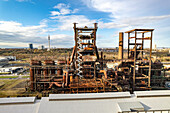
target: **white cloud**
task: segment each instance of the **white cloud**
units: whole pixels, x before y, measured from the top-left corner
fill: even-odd
[[[75,9],[71,12],[73,13],[77,13],[79,10],[80,9]]]
[[[30,0],[15,0],[18,2],[26,2],[35,3]],[[8,0],[2,0],[5,1],[10,1]]]
[[[47,38],[46,36],[49,31],[64,30],[68,30],[73,31],[73,23],[76,22],[78,27],[85,27],[83,26],[93,27],[93,23],[97,22],[99,27],[103,29],[107,28],[109,29],[113,29],[113,34],[108,34],[102,33],[102,37],[99,41],[103,47],[103,45],[112,47],[113,43],[119,44],[115,40],[118,40],[117,36],[119,31],[125,31],[130,29],[139,28],[154,28],[159,29],[156,34],[155,38],[157,42],[159,37],[166,37],[167,35],[162,34],[168,34],[169,27],[167,27],[170,20],[170,14],[167,14],[166,11],[162,15],[159,9],[167,9],[168,4],[170,1],[166,0],[161,5],[159,0],[149,0],[151,1],[143,0],[116,0],[82,0],[86,5],[93,10],[109,13],[109,18],[110,22],[106,22],[100,19],[98,20],[94,19],[90,19],[84,15],[74,15],[74,13],[77,13],[79,9],[71,9],[70,5],[61,3],[53,7],[55,9],[49,13],[52,15],[49,17],[51,22],[55,22],[54,28],[50,28],[47,24],[48,20],[45,19],[41,21],[39,25],[35,26],[24,26],[20,23],[12,21],[0,21],[0,39],[1,43],[7,44],[7,42],[11,43],[11,44],[15,42],[24,43],[20,45],[24,46],[31,42],[37,44],[42,44],[47,45]],[[59,47],[72,47],[74,43],[73,42],[73,36],[61,34],[55,34],[51,35],[51,45]],[[110,42],[111,38],[116,38],[111,41]],[[109,38],[105,38],[105,34]],[[167,23],[164,25],[163,27],[163,23]],[[24,0],[18,0],[21,1],[26,1]],[[162,40],[162,44],[164,44]],[[164,28],[165,26],[166,30]]]
[[[1,48],[6,47],[15,47],[13,48],[20,47],[28,47],[28,43],[16,42],[18,43],[14,42],[0,42],[0,46]]]
[[[70,9],[70,5],[62,3],[60,3],[58,4],[52,8],[57,9],[59,10],[57,11],[53,11],[49,12],[51,13],[51,15],[50,19],[53,19],[51,20],[57,22],[57,29],[64,30],[73,30],[73,23],[81,23],[76,26],[80,26],[82,27],[86,26],[90,27],[94,25],[92,24],[98,21],[94,20],[91,20],[86,17],[87,16],[81,15],[73,15],[73,14],[78,12],[80,10],[76,8],[72,10]],[[69,15],[66,14],[71,14]]]
[[[44,32],[46,25],[42,22],[40,25],[36,26],[24,26],[20,23],[12,21],[0,21],[0,35],[1,39],[0,37],[1,42],[26,42],[28,43],[34,41],[32,42],[38,43],[38,40],[42,40],[41,39],[40,35],[46,32],[45,30]]]
[[[56,9],[59,9],[59,11],[51,11],[52,18],[51,16],[50,18],[55,20],[59,23],[59,27],[58,28],[62,30],[71,30],[72,28],[72,23],[76,22],[85,25],[91,25],[91,23],[98,22],[99,24],[99,28],[110,28],[108,29],[115,28],[122,28],[129,27],[127,28],[136,27],[140,27],[155,23],[157,23],[157,22],[165,19],[170,18],[170,15],[158,15],[160,16],[154,15],[148,15],[148,11],[150,11],[154,9],[155,8],[149,7],[153,2],[148,1],[147,3],[146,0],[137,0],[139,1],[129,0],[130,1],[122,0],[119,1],[115,0],[89,0],[85,1],[83,0],[83,1],[86,5],[92,9],[93,9],[104,12],[109,12],[110,14],[110,18],[111,22],[105,22],[99,19],[100,20],[91,20],[86,17],[87,16],[81,15],[65,15],[68,14],[73,13],[78,11],[78,9],[74,9],[73,11],[69,10],[70,6],[65,4],[61,3],[53,7]],[[146,8],[145,10],[141,10],[141,7],[142,5],[142,8]],[[157,3],[159,0],[154,1]]]
[[[36,3],[31,0],[15,0],[18,2],[28,2],[32,4],[34,4]]]
[[[85,0],[87,1],[82,0],[87,6],[98,11],[110,13],[110,19],[112,22],[105,23],[101,21],[102,22],[98,22],[101,23],[103,28],[107,27],[108,28],[117,28],[129,26],[138,26],[148,24],[162,20],[168,18],[170,18],[170,14],[169,13],[165,13],[161,14],[163,12],[160,12],[161,8],[163,10],[164,8],[165,12],[170,9],[169,7],[170,1],[168,0],[164,0],[164,2],[162,2],[162,0],[122,0]],[[111,27],[112,26],[114,27]]]
[[[61,9],[60,10],[60,14],[63,15],[70,14],[71,10],[63,8]]]
[[[153,24],[158,22],[159,21],[166,19],[170,19],[170,15],[163,15],[159,16],[150,16],[138,17],[130,18],[130,17],[125,19],[121,19],[117,20],[117,19],[112,22],[110,22],[104,23],[103,21],[99,21],[99,27],[102,28],[119,28],[130,27],[134,26],[132,27],[141,27],[149,24]]]
[[[66,4],[62,3],[60,3],[58,4],[52,8],[56,9],[69,8],[70,6]]]
[[[91,27],[93,24],[94,22],[95,24],[96,20],[91,20],[86,17],[87,16],[81,15],[70,15],[68,16],[59,16],[51,17],[51,19],[56,19],[59,23],[58,29],[63,30],[73,30],[73,23],[81,23],[76,25],[80,27],[82,27],[86,26]]]
[[[51,15],[53,16],[58,15],[60,15],[60,12],[56,11],[51,11]]]
[[[48,26],[46,25],[47,21],[46,19],[45,19],[40,22],[40,25],[34,26],[24,26],[20,23],[12,21],[0,21],[0,47],[28,47],[28,43],[33,43],[34,45],[34,47],[38,47],[38,45],[42,44],[46,46],[48,45],[47,36],[48,32],[49,34],[49,29],[47,29]],[[72,36],[67,35],[63,34],[59,33],[61,34],[56,34],[50,35],[51,39],[51,46],[54,47],[72,47],[74,43],[73,42]],[[70,41],[67,41],[68,40]]]
[[[0,31],[3,31],[11,33],[17,33],[21,35],[28,36],[32,36],[32,35],[36,36],[40,34],[44,33],[44,31],[45,29],[43,28],[47,27],[45,23],[41,23],[40,25],[36,26],[24,26],[20,23],[12,21],[0,21]]]
[[[67,48],[75,46],[74,45],[73,38],[74,37],[69,35],[63,34],[53,34],[55,35],[50,35],[51,39],[51,42],[52,46],[58,47],[61,48],[59,47],[63,48],[61,47],[67,47],[65,48],[69,47]]]
[[[61,15],[65,15],[69,14],[73,13],[71,14],[79,12],[78,11],[78,9],[75,9],[71,10],[69,5],[62,3],[60,3],[52,8],[56,9],[60,11],[51,11],[51,16]]]
[[[160,12],[161,9],[165,9],[169,8],[170,1],[168,0],[163,0],[165,1],[159,0],[126,0],[85,0],[87,1],[83,0],[81,1],[86,4],[89,8],[94,9],[98,11],[100,11],[110,13],[110,17],[116,18],[129,17],[140,17],[144,15],[147,16],[153,16],[162,12]],[[165,13],[164,15],[166,15]]]
[[[31,0],[17,0],[15,1],[22,2],[31,2]]]

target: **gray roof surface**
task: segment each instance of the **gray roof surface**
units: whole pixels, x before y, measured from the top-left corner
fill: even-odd
[[[37,113],[117,113],[117,111],[120,111],[116,102],[111,99],[103,99],[95,100],[97,99],[91,100],[75,100],[59,101],[50,101],[49,102],[48,97],[43,97],[45,98],[42,98],[40,103],[39,112]],[[123,102],[123,99],[122,100]]]
[[[116,113],[125,111],[140,110],[150,111],[157,110],[161,111],[162,110],[170,110],[170,96],[160,96],[159,97],[160,93],[158,93],[158,96],[151,97],[151,96],[142,97],[138,97],[134,94],[127,98],[124,98],[125,93],[123,92],[117,92],[113,93],[108,93],[88,94],[80,94],[82,95],[75,94],[71,94],[57,95],[59,94],[54,95],[54,94],[49,97],[43,97],[39,100],[35,100],[35,102],[31,103],[22,103],[16,104],[18,103],[4,104],[0,104],[0,113]],[[50,101],[51,97],[56,98],[58,98],[62,100],[56,100]],[[110,95],[111,95],[116,98],[103,98],[106,97],[110,97]],[[122,97],[117,98],[118,97],[113,95],[121,95]],[[93,97],[95,96],[99,96],[97,98]],[[80,99],[78,98],[86,98],[84,99]],[[63,97],[64,99],[63,101],[62,99]]]
[[[131,96],[129,92],[113,92],[111,93],[90,93],[76,94],[50,94],[49,96],[49,100],[74,100],[81,99],[79,100],[87,99],[85,100],[90,99],[97,99],[101,98],[99,99],[114,98],[130,98]]]
[[[130,112],[132,110],[144,110],[144,106],[139,102],[118,102],[118,104],[122,112]]]
[[[6,104],[2,105],[1,103],[0,108],[0,113],[37,113],[38,111],[40,102],[38,100],[34,103],[24,103],[20,104],[22,103],[18,104]]]
[[[145,110],[149,111],[156,110],[170,110],[170,96],[168,97],[151,97],[141,98],[137,98],[138,102],[139,100],[143,106],[144,106]]]
[[[11,98],[0,98],[0,104],[12,104],[25,103],[34,103],[35,101],[35,97],[15,97]]]
[[[39,112],[37,113],[49,113],[47,112],[54,113],[58,112],[61,113],[114,113],[126,111],[128,109],[129,112],[132,109],[141,110],[143,109],[147,111],[158,110],[170,110],[170,97],[155,97],[137,98],[127,98],[109,99],[102,99],[84,100],[72,100],[58,101],[60,100],[54,101],[49,101],[49,98],[47,97],[43,97],[45,98],[42,98],[40,103]],[[124,105],[125,108],[122,108],[124,104],[120,105],[120,103],[126,103]],[[132,106],[136,103],[138,103],[138,105]],[[140,105],[139,103],[140,101]]]
[[[138,97],[147,97],[150,96],[148,97],[159,96],[170,96],[170,90],[154,90],[150,91],[135,91],[134,94]]]

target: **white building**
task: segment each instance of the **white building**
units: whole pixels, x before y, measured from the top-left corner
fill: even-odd
[[[15,73],[20,70],[24,68],[20,67],[6,67],[4,68],[0,68],[0,73],[9,73],[10,74]]]
[[[40,45],[39,47],[38,45],[38,49],[44,49],[45,48],[44,45]]]
[[[2,67],[7,64],[8,64],[8,59],[5,57],[0,57],[0,67]]]
[[[10,61],[16,61],[16,56],[4,56]]]

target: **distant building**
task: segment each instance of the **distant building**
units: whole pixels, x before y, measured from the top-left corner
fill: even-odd
[[[117,49],[109,48],[99,48],[98,51],[107,52],[118,52],[118,50]]]
[[[33,49],[33,44],[29,44],[29,49]]]
[[[44,45],[40,45],[39,47],[38,45],[38,49],[44,49],[45,48]]]
[[[8,61],[9,61],[6,57],[0,57],[0,67],[2,67],[6,65],[7,63],[8,65]]]
[[[154,49],[157,50],[157,46],[156,43]]]
[[[4,56],[10,61],[16,61],[16,56]]]
[[[101,52],[101,51],[104,52],[118,52],[118,48],[99,48],[98,51]],[[125,52],[127,52],[127,49],[122,50]]]
[[[0,73],[6,73],[10,74],[18,72],[18,71],[24,69],[21,67],[7,67],[5,68],[0,68]]]

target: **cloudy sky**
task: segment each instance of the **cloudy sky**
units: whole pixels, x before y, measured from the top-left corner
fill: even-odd
[[[24,47],[28,47],[28,43],[33,43],[34,47],[38,47],[40,45],[45,45],[47,48],[47,37],[50,33],[52,47],[71,47],[74,45],[73,36],[73,24],[74,22],[78,23],[79,28],[80,27],[88,26],[93,28],[93,23],[98,22],[97,41],[97,47],[114,47],[118,46],[118,33],[137,28],[151,28],[155,29],[153,37],[153,45],[157,44],[157,47],[170,47],[170,0],[0,0],[0,48],[15,47],[13,48]],[[125,46],[127,42],[125,34]]]

